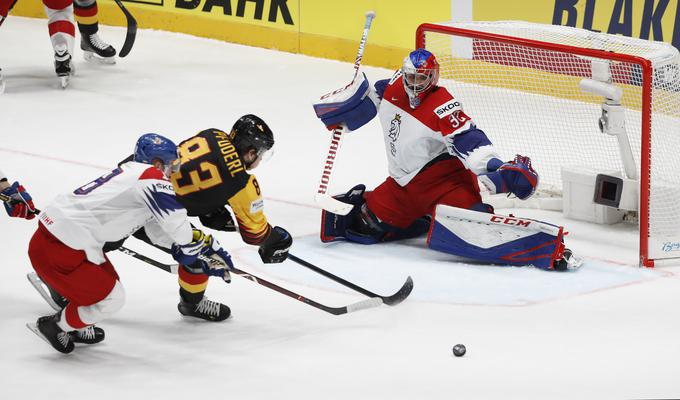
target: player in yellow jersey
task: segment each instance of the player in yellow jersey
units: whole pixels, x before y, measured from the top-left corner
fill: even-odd
[[[181,164],[180,171],[172,175],[171,179],[178,201],[187,209],[189,216],[198,216],[203,226],[222,231],[235,231],[236,227],[228,207],[235,215],[240,235],[245,243],[259,246],[259,253],[264,263],[278,263],[286,260],[293,239],[286,230],[278,226],[272,227],[263,212],[263,200],[257,178],[249,172],[258,166],[261,161],[267,157],[274,144],[273,133],[264,121],[255,115],[249,114],[240,118],[229,133],[216,129],[207,129],[179,144]],[[180,301],[178,308],[181,314],[211,320],[223,320],[229,315],[227,306],[206,299],[204,295],[209,277],[200,266],[187,265],[179,269]]]

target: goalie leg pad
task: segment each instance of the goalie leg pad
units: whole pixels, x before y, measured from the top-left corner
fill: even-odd
[[[435,212],[435,217],[427,241],[430,248],[451,254],[490,263],[521,266],[529,265],[548,270],[553,270],[555,262],[563,258],[564,247],[562,227],[530,219],[473,211],[439,204]]]
[[[354,205],[354,208],[346,215],[334,214],[322,209],[321,220],[321,225],[320,236],[322,243],[346,239],[346,231],[350,226],[361,206],[365,202],[363,195],[366,189],[365,185],[361,184],[355,186],[346,193],[333,197],[342,202]]]

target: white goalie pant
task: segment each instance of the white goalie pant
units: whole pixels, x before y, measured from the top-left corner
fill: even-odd
[[[562,258],[564,250],[562,227],[531,219],[480,212],[443,205],[437,205],[434,217],[427,241],[429,248],[463,257],[494,264],[517,265],[531,265],[544,269],[553,269],[554,261]]]

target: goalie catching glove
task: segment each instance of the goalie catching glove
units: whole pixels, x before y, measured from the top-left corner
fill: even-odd
[[[491,159],[487,165],[487,169],[491,172],[479,175],[479,179],[492,194],[505,193],[511,193],[521,200],[525,200],[532,196],[538,184],[539,176],[533,168],[529,157],[516,155],[513,161],[504,163],[496,158]]]
[[[172,249],[173,258],[178,262],[184,265],[190,265],[198,263],[205,274],[211,276],[217,276],[229,283],[231,279],[228,270],[233,269],[234,266],[230,256],[211,235],[206,235],[201,231],[197,229],[193,229],[193,241],[185,245],[181,245],[173,244]]]

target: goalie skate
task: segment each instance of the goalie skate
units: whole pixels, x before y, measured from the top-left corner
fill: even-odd
[[[91,62],[98,62],[98,63],[111,65],[116,63],[115,57],[116,55],[116,51],[114,47],[100,39],[97,33],[90,35],[82,35],[81,40],[81,49],[84,51],[83,56],[86,61]]]

